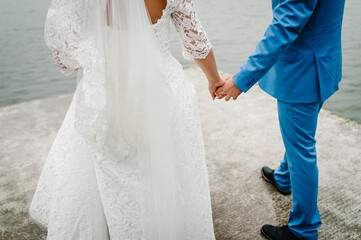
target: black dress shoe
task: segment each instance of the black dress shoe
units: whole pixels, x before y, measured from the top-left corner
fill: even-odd
[[[290,230],[288,226],[278,227],[269,225],[265,225],[261,228],[261,232],[267,239],[272,240],[301,240],[301,239],[295,236]]]
[[[264,179],[268,182],[274,185],[279,192],[284,195],[290,195],[291,193],[291,191],[285,191],[280,188],[277,184],[274,178],[274,174],[275,170],[270,169],[270,168],[266,166],[262,168],[261,173]]]

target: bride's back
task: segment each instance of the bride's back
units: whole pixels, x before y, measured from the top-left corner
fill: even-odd
[[[163,12],[167,5],[167,0],[144,0],[151,20],[153,25],[154,24],[158,22],[157,21],[161,18],[162,18]]]

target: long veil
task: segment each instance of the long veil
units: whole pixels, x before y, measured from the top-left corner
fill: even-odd
[[[117,162],[133,160],[140,170],[139,179],[142,187],[140,192],[142,221],[142,227],[144,239],[182,239],[181,202],[179,198],[180,187],[175,166],[177,159],[173,146],[171,135],[171,119],[169,105],[164,78],[161,71],[161,58],[159,49],[156,44],[147,10],[143,0],[84,0],[84,15],[82,27],[82,39],[79,49],[78,62],[82,65],[83,72],[77,89],[76,120],[76,125],[79,131],[95,142],[99,153],[97,159],[107,158]],[[91,85],[92,92],[87,91]]]

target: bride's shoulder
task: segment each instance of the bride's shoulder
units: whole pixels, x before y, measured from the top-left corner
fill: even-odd
[[[168,5],[172,8],[177,8],[183,3],[188,1],[192,1],[190,0],[167,0]]]
[[[167,5],[171,7],[173,7],[179,4],[176,4],[181,1],[179,0],[167,0]]]
[[[169,9],[173,10],[177,10],[181,8],[187,8],[187,6],[192,6],[193,4],[193,0],[168,0],[167,3],[169,7]]]

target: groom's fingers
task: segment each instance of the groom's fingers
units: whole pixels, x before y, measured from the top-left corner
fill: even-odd
[[[229,102],[228,101],[230,100],[231,96],[227,95],[225,99],[225,101]]]

